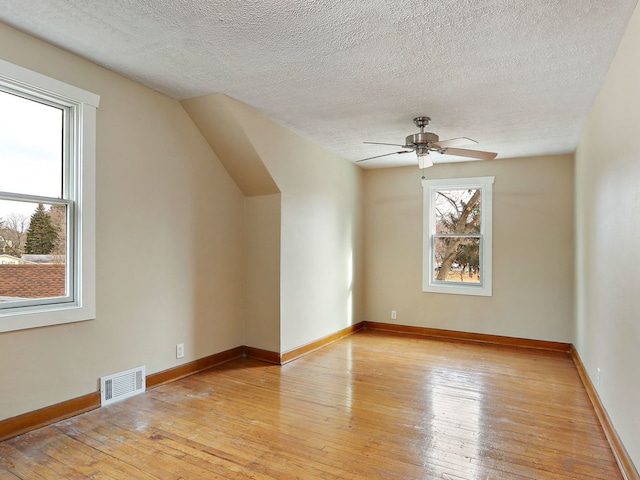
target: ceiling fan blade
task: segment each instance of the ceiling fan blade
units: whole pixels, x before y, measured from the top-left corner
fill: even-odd
[[[467,137],[459,137],[456,138],[434,142],[433,145],[440,147],[452,147],[469,145],[473,144],[477,144],[478,142],[474,140]]]
[[[478,159],[483,160],[490,160],[494,159],[497,155],[497,153],[465,149],[453,148],[445,148],[443,154],[459,156]]]
[[[389,153],[381,155],[374,156],[359,160],[356,160],[356,164],[357,163],[370,160],[377,158],[393,155],[399,154],[412,153],[411,149],[408,151],[401,151]]]
[[[410,148],[406,146],[401,144],[384,143],[376,142],[362,142],[365,144],[383,145],[396,146],[397,146],[405,148]]]
[[[430,155],[420,155],[422,156],[418,156],[418,166],[421,170],[422,169],[428,168],[434,165],[430,157]]]

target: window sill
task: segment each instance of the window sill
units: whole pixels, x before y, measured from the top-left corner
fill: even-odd
[[[0,333],[41,327],[55,325],[85,321],[95,319],[95,308],[69,303],[65,304],[51,305],[44,308],[41,306],[30,309],[26,308],[14,309],[7,309],[0,312]]]

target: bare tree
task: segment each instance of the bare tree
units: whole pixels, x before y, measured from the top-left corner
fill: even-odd
[[[437,192],[440,198],[444,200],[446,207],[439,211],[437,215],[438,219],[438,223],[437,228],[439,233],[460,234],[478,233],[480,224],[480,209],[481,189],[476,189],[467,201],[446,194],[442,191]],[[442,245],[439,252],[440,267],[438,270],[436,280],[446,281],[451,268],[463,251],[460,247],[468,243],[466,237],[448,237],[442,239]]]
[[[17,257],[21,257],[24,251],[24,244],[26,240],[26,234],[29,224],[29,219],[25,214],[11,213],[0,224],[0,236],[3,240],[0,240],[0,248],[2,249],[3,253]]]

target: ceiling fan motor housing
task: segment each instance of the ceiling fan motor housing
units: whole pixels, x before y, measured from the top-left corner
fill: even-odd
[[[419,133],[413,134],[406,137],[406,146],[426,146],[432,143],[439,141],[439,136],[433,133],[429,132],[423,132]]]

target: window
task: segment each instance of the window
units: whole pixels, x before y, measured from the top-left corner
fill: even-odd
[[[429,180],[423,180],[424,221],[423,246],[423,291],[428,292],[492,296],[491,268],[492,258],[492,188],[494,177],[477,177],[472,178]]]
[[[89,92],[0,60],[0,257],[4,259],[0,264],[0,332],[85,320],[95,318],[95,213],[95,120],[99,97]]]

